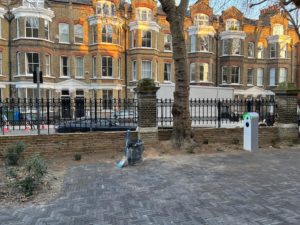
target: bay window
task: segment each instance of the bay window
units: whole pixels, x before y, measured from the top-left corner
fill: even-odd
[[[34,38],[38,38],[39,22],[39,18],[35,17],[26,17],[25,20],[25,27],[26,35],[24,36]]]
[[[103,56],[102,59],[102,76],[105,77],[113,77],[113,58],[109,56]]]
[[[222,67],[222,80],[223,84],[239,84],[240,82],[240,67],[234,67],[236,66],[231,67],[227,67],[226,65],[226,67]]]
[[[152,62],[147,60],[148,61],[144,60],[146,61],[142,61],[142,79],[145,78],[150,78],[151,80],[152,76]]]

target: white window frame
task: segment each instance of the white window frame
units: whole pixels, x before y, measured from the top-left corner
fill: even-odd
[[[276,86],[276,68],[270,68],[269,75],[269,86]]]
[[[240,22],[238,20],[231,18],[232,19],[228,19],[225,21],[226,27],[226,31],[235,30],[240,30]]]
[[[70,42],[70,33],[69,35],[70,31],[69,24],[65,23],[59,23],[59,43],[69,44]],[[65,32],[64,30],[65,28]]]
[[[0,52],[0,76],[3,75],[3,54],[4,53]]]
[[[25,17],[25,37],[28,38],[39,38],[39,18],[35,17]],[[31,35],[30,36],[27,32],[27,28],[28,29],[31,31]],[[30,26],[27,26],[27,22],[28,22]],[[36,35],[33,34],[36,32]]]
[[[152,13],[151,9],[144,7],[138,7],[136,10],[136,20],[141,21],[152,21]]]
[[[279,78],[278,83],[287,82],[288,73],[288,69],[286,68],[279,68]]]
[[[144,78],[148,78],[152,79],[152,61],[148,60],[142,60],[142,79]],[[144,64],[145,65],[148,64],[147,67],[149,67],[150,64],[150,68],[149,68],[145,68]]]
[[[193,34],[190,36],[191,42],[191,52],[196,52],[196,39],[197,39],[195,34]]]
[[[279,43],[280,47],[280,58],[287,58],[288,52],[288,47],[286,43]]]
[[[208,35],[204,36],[200,36],[198,37],[199,39],[199,48],[200,52],[209,52],[210,48],[210,39]],[[205,47],[206,45],[206,49]]]
[[[98,26],[96,25],[92,25],[91,27],[90,25],[92,32],[92,44],[97,44],[98,42]]]
[[[118,79],[122,78],[121,77],[121,58],[118,58]]]
[[[255,56],[255,52],[254,43],[252,42],[248,42],[248,58],[254,58]]]
[[[132,62],[132,81],[136,81],[137,79],[137,62],[138,61],[134,60]]]
[[[172,63],[164,63],[164,81],[167,82],[171,82],[172,76]],[[166,77],[167,75],[167,79],[165,79]]]
[[[20,54],[22,53],[18,52],[16,54],[17,71],[17,73],[15,74],[20,75]]]
[[[113,57],[109,56],[102,56],[101,61],[101,65],[102,77],[107,78],[113,78],[114,70],[113,66],[114,62],[114,61]],[[104,65],[103,60],[106,59],[106,63],[107,63],[106,67],[105,67],[107,71],[105,75],[103,73],[104,66],[103,63]],[[111,59],[111,65],[112,66],[108,65],[109,60],[107,59]],[[111,74],[109,74],[109,69],[111,66]]]
[[[92,77],[90,78],[95,79],[97,78],[97,56],[92,56]]]
[[[270,48],[270,58],[272,59],[277,57],[277,43],[271,43],[269,44]],[[274,56],[272,56],[272,53],[274,53]],[[274,46],[274,48],[271,47]]]
[[[222,69],[222,83],[224,84],[240,84],[240,75],[241,71],[240,67],[236,66],[223,66]],[[226,82],[223,81],[225,81],[224,76],[224,69],[227,69],[225,68],[229,68],[229,72],[231,72],[227,75],[229,76],[230,83]],[[238,82],[236,83],[237,82],[232,82],[232,77],[235,76],[238,75]],[[238,68],[238,74],[233,74],[232,72],[233,68]]]
[[[172,52],[173,48],[172,50],[172,35],[170,34],[165,34],[164,37],[164,51],[171,52]]]
[[[51,56],[47,54],[46,56],[45,54],[45,76],[51,76]]]
[[[247,75],[247,85],[253,85],[254,83],[254,69],[252,68],[248,68]]]
[[[264,69],[262,68],[257,68],[257,86],[263,86],[264,84]]]
[[[60,77],[70,77],[70,58],[67,56],[60,56]],[[63,65],[63,58],[66,58],[67,60],[67,65]],[[66,68],[67,68],[67,75],[63,75],[63,69]]]
[[[76,56],[76,61],[75,59],[76,65],[76,78],[84,78],[84,57],[82,56]]]
[[[77,24],[75,25],[74,26],[74,43],[79,44],[83,44],[84,42],[84,30],[82,25],[81,24]],[[81,39],[78,41],[76,41],[76,39]]]
[[[25,6],[29,8],[44,8],[44,0],[23,0],[23,6]]]
[[[209,26],[210,24],[209,20],[209,16],[205,14],[199,13],[195,15],[194,20],[194,25],[199,26]]]
[[[45,39],[48,40],[50,39],[50,22],[48,20],[44,20],[44,25]]]
[[[273,25],[272,30],[272,35],[283,35],[284,33],[284,26],[281,24],[276,23],[276,24]]]
[[[142,30],[141,34],[142,36],[142,48],[152,48],[152,31],[150,30]],[[146,45],[146,46],[143,45],[144,41],[147,45],[149,42],[150,40],[150,46]],[[144,34],[146,34],[146,37],[144,37]],[[150,37],[147,35],[150,34]]]
[[[189,72],[190,78],[190,82],[192,83],[196,82],[196,63],[190,63]]]
[[[257,47],[257,58],[259,59],[263,59],[264,57],[264,46],[262,42],[258,42]]]
[[[114,30],[112,25],[108,24],[107,24],[103,26],[101,32],[102,36],[101,34],[101,42],[104,43],[112,43],[114,42],[113,38],[114,34],[113,30]]]
[[[38,52],[26,52],[25,55],[25,59],[26,65],[25,63],[26,69],[26,74],[28,75],[32,75],[34,74],[29,72],[30,67],[29,65],[28,54],[32,54],[32,58],[33,56],[33,54],[37,54],[38,56],[38,63],[34,62],[33,62],[29,64],[36,65],[37,68],[41,67],[40,66],[40,56]]]
[[[209,64],[207,63],[201,63],[199,66],[199,81],[202,82],[207,82],[208,80],[209,68]],[[203,79],[201,79],[201,73],[202,71],[203,75]],[[200,70],[202,70],[201,67],[202,69],[203,67],[203,71]]]

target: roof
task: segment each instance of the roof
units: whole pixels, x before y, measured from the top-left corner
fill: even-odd
[[[50,0],[48,1],[57,2],[67,3],[71,2],[77,4],[92,5],[92,0]]]

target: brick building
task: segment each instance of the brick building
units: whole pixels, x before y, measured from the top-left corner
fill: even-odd
[[[32,72],[38,68],[43,72],[42,96],[46,98],[59,97],[94,97],[107,99],[132,96],[132,91],[139,79],[147,77],[154,79],[158,84],[174,82],[174,65],[172,57],[172,38],[166,17],[156,0],[132,0],[130,5],[120,0],[19,0],[16,4],[6,5],[1,0],[0,7],[0,97],[36,97],[36,85],[32,83]],[[186,40],[188,53],[189,74],[192,85],[235,87],[237,94],[250,87],[256,86],[266,89],[273,89],[281,82],[296,82],[297,66],[297,54],[296,45],[298,38],[295,31],[288,25],[288,21],[275,7],[262,10],[258,20],[247,19],[236,7],[231,7],[224,11],[218,16],[214,15],[208,0],[198,0],[190,9],[185,19]]]

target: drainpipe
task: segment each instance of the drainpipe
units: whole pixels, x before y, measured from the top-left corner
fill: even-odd
[[[8,54],[9,72],[9,82],[11,82],[12,82],[12,58],[11,60],[12,52],[12,48],[11,31],[11,24],[14,18],[14,16],[10,10],[10,8],[4,16],[8,22],[9,24],[8,41]],[[11,83],[9,85],[9,98],[12,98],[13,90],[12,92],[12,87]]]

